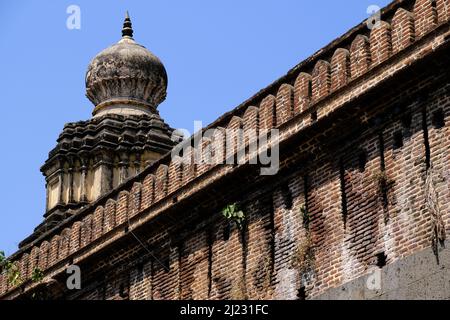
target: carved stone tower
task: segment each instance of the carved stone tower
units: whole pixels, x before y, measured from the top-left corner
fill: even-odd
[[[91,120],[66,124],[57,141],[57,146],[49,153],[49,157],[41,169],[46,179],[47,194],[45,220],[30,238],[33,238],[77,212],[77,210],[94,201],[123,182],[128,178],[137,174],[146,166],[168,152],[178,140],[172,137],[173,131],[161,118],[157,110],[158,105],[165,100],[167,85],[167,74],[162,62],[146,48],[135,42],[131,22],[127,12],[123,28],[121,40],[98,54],[89,65],[86,77],[86,95],[95,106]]]

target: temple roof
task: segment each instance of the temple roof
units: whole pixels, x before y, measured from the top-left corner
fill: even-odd
[[[84,153],[92,153],[98,151],[109,151],[113,152],[128,151],[139,152],[148,151],[152,151],[164,154],[173,148],[174,142],[171,138],[173,131],[157,114],[127,115],[107,114],[100,117],[96,117],[89,120],[66,124],[62,132],[59,136],[56,147],[49,152],[49,157],[42,168],[43,172],[55,159],[63,157],[77,157]]]

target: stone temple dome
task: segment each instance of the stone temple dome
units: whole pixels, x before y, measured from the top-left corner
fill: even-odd
[[[99,53],[90,63],[86,76],[86,95],[95,106],[93,116],[99,116],[107,113],[126,114],[133,114],[154,113],[158,105],[166,99],[167,74],[163,64],[158,58],[143,46],[135,42],[133,38],[133,33],[131,21],[127,12],[122,32],[122,39],[117,43]]]
[[[80,210],[97,200],[143,170],[166,154],[179,142],[180,138],[174,131],[160,116],[157,107],[166,97],[167,79],[166,71],[160,60],[145,48],[134,41],[130,18],[127,13],[122,33],[122,39],[116,44],[97,55],[90,64],[86,76],[86,85],[87,97],[96,105],[91,119],[66,124],[58,138],[56,146],[50,151],[47,159],[41,169],[46,181],[46,208],[43,221],[29,238],[25,239],[21,245],[25,245],[54,226],[74,215]]]

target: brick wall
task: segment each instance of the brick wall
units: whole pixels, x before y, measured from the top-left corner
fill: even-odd
[[[252,127],[258,130],[277,127],[281,135],[280,171],[276,177],[258,177],[259,170],[249,165],[186,165],[167,156],[21,250],[11,257],[24,269],[22,285],[11,289],[4,274],[0,276],[0,297],[16,298],[42,289],[42,285],[29,281],[33,268],[39,265],[47,278],[63,284],[67,264],[76,263],[82,268],[84,286],[82,292],[72,293],[46,286],[53,296],[71,299],[279,299],[310,298],[357,278],[382,261],[389,264],[437,243],[436,237],[450,232],[450,192],[447,179],[450,171],[449,132],[450,102],[448,96],[448,1],[417,1],[396,1],[385,10],[381,27],[371,31],[361,26],[295,68],[286,76],[210,126],[214,128]],[[248,220],[242,230],[226,221],[219,212],[226,204],[240,202]],[[430,207],[429,197],[437,198],[437,205]],[[432,190],[425,185],[432,177]],[[224,143],[218,136],[212,143]],[[185,157],[192,157],[192,152],[186,152]]]

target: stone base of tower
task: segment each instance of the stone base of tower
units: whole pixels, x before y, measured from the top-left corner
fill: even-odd
[[[431,247],[420,252],[399,260],[391,264],[384,267],[369,270],[367,275],[361,277],[336,288],[330,289],[323,294],[312,299],[319,300],[450,300],[450,241],[446,241],[444,245],[439,247],[437,255]]]

